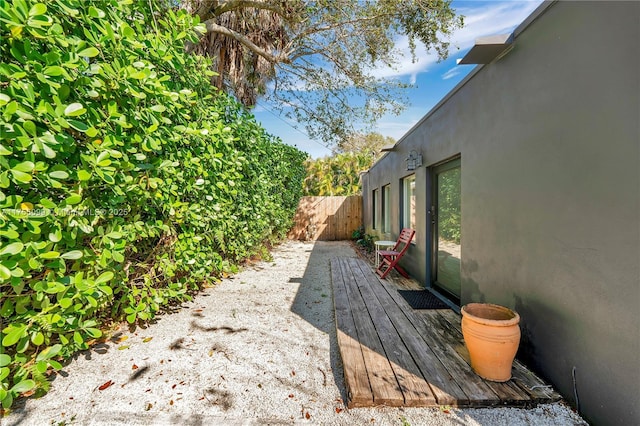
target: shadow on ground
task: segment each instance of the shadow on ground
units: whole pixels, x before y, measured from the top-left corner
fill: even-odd
[[[333,257],[357,257],[356,253],[348,242],[315,241],[310,247],[310,255],[303,277],[291,277],[289,281],[293,283],[299,283],[299,288],[291,306],[291,311],[295,313],[315,327],[328,335],[330,343],[330,352],[331,356],[330,363],[335,382],[340,391],[342,399],[346,401],[346,392],[344,379],[343,366],[338,347],[334,313],[331,278],[330,261]]]

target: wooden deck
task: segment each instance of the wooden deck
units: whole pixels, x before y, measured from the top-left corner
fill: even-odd
[[[483,380],[472,371],[460,328],[460,316],[451,310],[413,310],[400,295],[394,285],[377,277],[367,262],[354,258],[333,258],[331,268],[338,344],[343,362],[349,407],[392,406],[436,406],[445,405],[457,407],[526,406],[559,400],[561,396],[516,360],[514,364],[513,378],[504,384]]]

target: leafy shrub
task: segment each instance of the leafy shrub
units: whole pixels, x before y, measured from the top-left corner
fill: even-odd
[[[356,244],[364,248],[367,252],[371,253],[374,249],[374,244],[376,237],[365,232],[364,226],[360,226],[360,227],[352,232],[352,239],[356,241]]]
[[[209,63],[201,57],[184,54],[184,44],[196,41],[194,19],[155,0],[144,2],[125,0],[12,0],[0,0],[0,209],[0,315],[2,319],[0,365],[0,400],[7,409],[17,395],[47,391],[47,372],[61,367],[58,361],[100,338],[104,320],[125,318],[131,323],[150,320],[164,305],[188,299],[190,291],[234,268],[238,261],[263,250],[263,244],[285,236],[303,187],[305,154],[268,135],[236,101],[211,89]]]

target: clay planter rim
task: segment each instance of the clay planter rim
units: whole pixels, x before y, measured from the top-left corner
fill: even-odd
[[[464,305],[461,309],[461,314],[476,322],[481,324],[499,327],[505,327],[515,325],[519,323],[520,317],[518,313],[506,307],[500,305],[488,303],[471,303]]]

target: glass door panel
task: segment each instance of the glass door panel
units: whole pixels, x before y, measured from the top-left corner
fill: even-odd
[[[460,271],[461,257],[461,173],[460,160],[456,160],[435,169],[434,189],[435,201],[434,240],[434,284],[456,298],[460,299],[461,289],[461,276]]]

